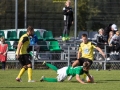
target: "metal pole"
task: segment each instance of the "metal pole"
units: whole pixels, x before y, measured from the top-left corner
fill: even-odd
[[[70,66],[70,46],[68,46],[68,66]]]
[[[105,58],[104,66],[104,70],[106,70],[106,66],[107,60],[106,59],[108,58]],[[107,46],[105,44],[104,48],[105,46],[105,53],[107,56],[107,50],[106,52]]]
[[[24,11],[24,28],[27,28],[27,0],[25,0]]]
[[[75,0],[75,14],[74,27],[75,30],[74,31],[74,37],[76,40],[77,36],[77,0]]]
[[[35,60],[34,55],[35,57],[34,53],[35,55],[34,50],[34,44],[32,47],[33,56],[32,57],[32,69],[34,69],[34,58]]]
[[[15,28],[17,33],[18,33],[18,29],[17,31],[18,27],[18,0],[15,0]]]

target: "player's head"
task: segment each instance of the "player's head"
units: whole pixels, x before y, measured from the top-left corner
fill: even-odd
[[[83,69],[84,71],[88,71],[90,66],[90,63],[87,61],[83,63]]]
[[[3,37],[1,37],[0,40],[2,44],[5,43],[5,38]]]
[[[102,28],[101,27],[98,31],[100,35],[103,35],[104,33],[104,29]]]
[[[113,30],[112,32],[111,30],[109,33],[109,36],[113,36],[114,34]]]
[[[116,35],[119,36],[120,36],[120,31],[116,31]]]
[[[71,2],[69,1],[71,0],[67,0],[65,3],[66,6],[69,7]]]
[[[82,39],[83,43],[87,43],[88,42],[87,35],[88,34],[82,34]]]
[[[28,26],[27,30],[27,34],[30,36],[32,36],[34,34],[34,30],[32,26]]]

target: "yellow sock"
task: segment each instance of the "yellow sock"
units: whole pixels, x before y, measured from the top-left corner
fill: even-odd
[[[21,78],[21,77],[25,71],[25,68],[22,68],[19,73],[17,77],[17,78]]]
[[[86,80],[86,74],[84,72],[83,77],[83,79]]]
[[[28,68],[28,80],[32,80],[32,68]]]

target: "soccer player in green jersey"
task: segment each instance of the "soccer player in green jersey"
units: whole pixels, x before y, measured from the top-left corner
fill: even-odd
[[[88,71],[90,63],[88,62],[84,62],[83,66],[79,66],[72,68],[74,67],[68,66],[64,67],[59,69],[55,66],[51,64],[44,62],[44,64],[53,70],[57,72],[58,75],[57,78],[47,78],[43,76],[41,77],[40,81],[43,82],[41,81],[54,82],[60,82],[64,81],[67,77],[68,76],[73,75],[71,76],[75,76],[77,81],[82,84],[86,84],[83,80],[82,82],[82,78],[81,80],[80,75],[84,74],[85,72],[86,74],[89,78],[91,82],[95,82],[94,81],[90,75]]]

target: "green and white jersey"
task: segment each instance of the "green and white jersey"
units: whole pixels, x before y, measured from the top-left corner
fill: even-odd
[[[72,68],[74,67],[69,66],[67,70],[66,69],[67,76],[71,76],[69,75],[76,76],[78,73],[78,75],[82,75],[84,73],[88,74],[87,73],[89,72],[84,72],[83,70],[83,66],[79,66]]]

